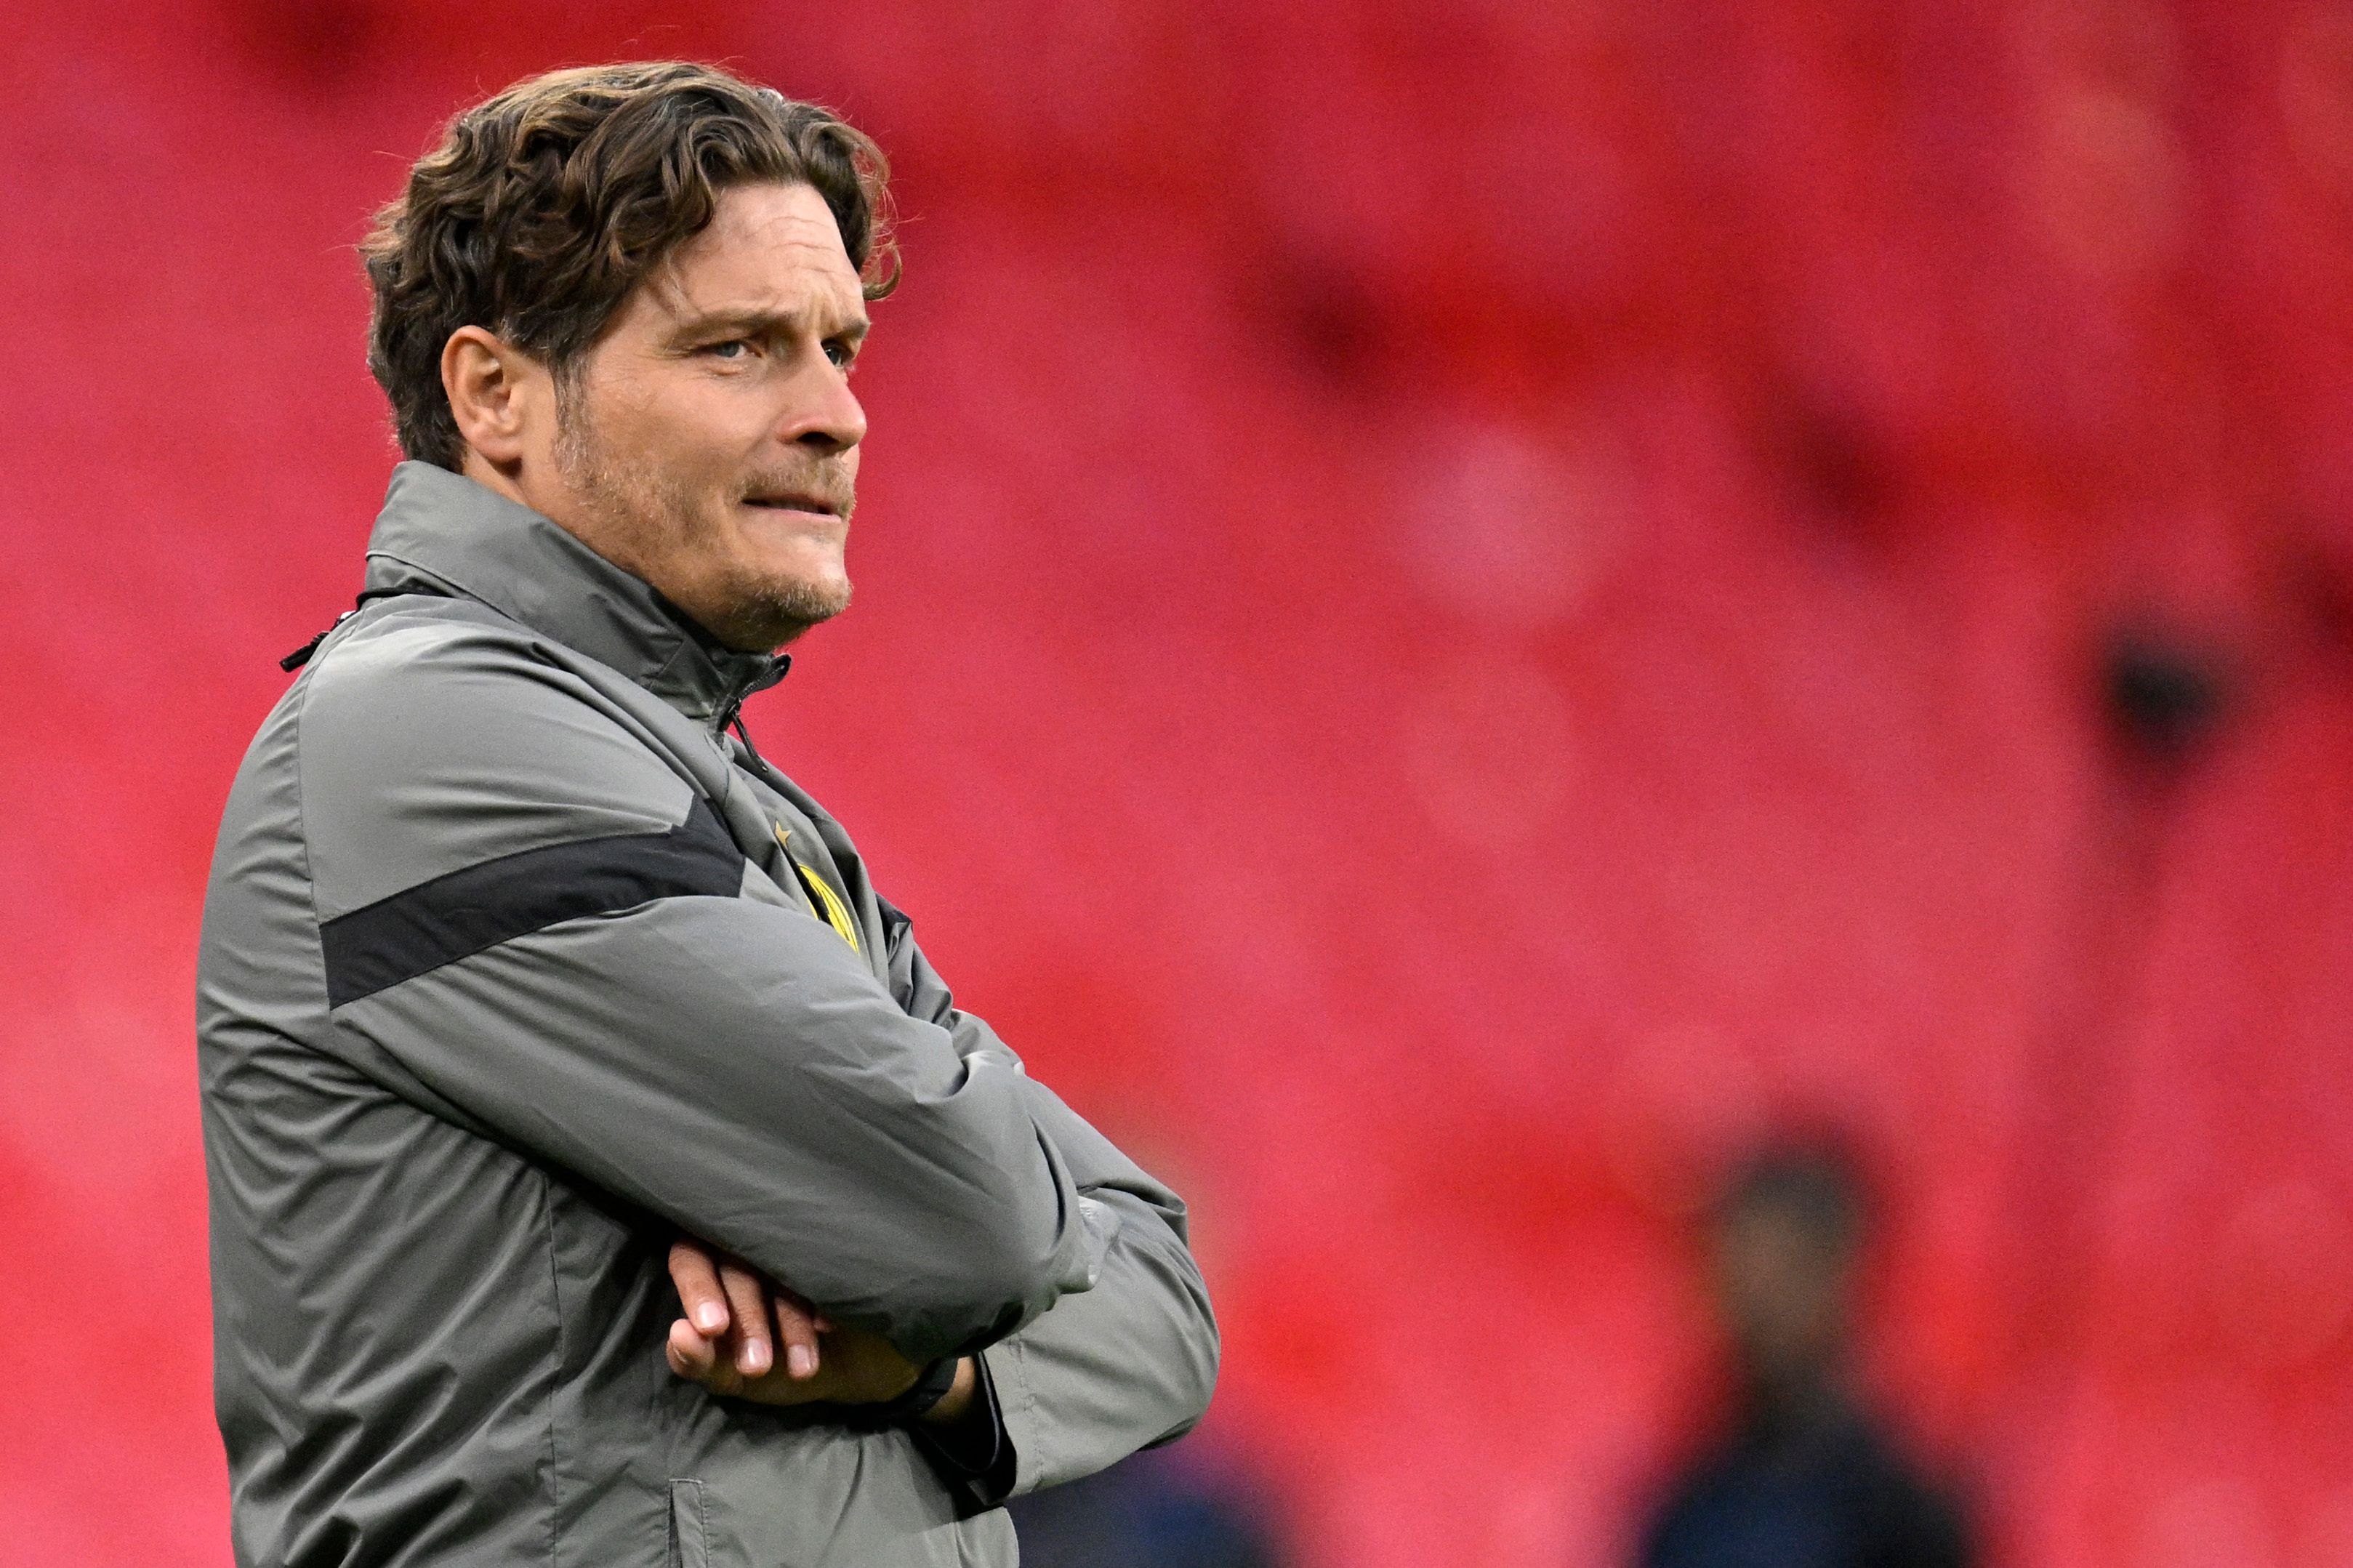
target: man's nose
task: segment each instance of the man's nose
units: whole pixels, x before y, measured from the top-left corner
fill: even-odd
[[[856,447],[864,437],[868,426],[863,411],[841,371],[828,363],[813,378],[804,395],[807,400],[783,433],[785,439],[825,456],[834,456]]]

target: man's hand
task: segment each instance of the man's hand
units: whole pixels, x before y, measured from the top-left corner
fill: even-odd
[[[723,1393],[735,1393],[735,1388],[718,1388],[713,1381],[728,1375],[751,1381],[777,1371],[776,1344],[784,1344],[783,1370],[789,1378],[804,1381],[815,1375],[820,1363],[818,1335],[831,1326],[804,1300],[783,1289],[772,1289],[757,1273],[733,1258],[717,1255],[694,1241],[681,1239],[670,1247],[668,1268],[686,1316],[672,1324],[667,1355],[673,1371]]]
[[[670,1271],[687,1315],[671,1325],[665,1354],[673,1372],[719,1394],[785,1405],[815,1403],[872,1404],[892,1399],[912,1386],[922,1371],[878,1333],[831,1324],[805,1301],[732,1258],[715,1256],[697,1243],[681,1239],[670,1248]],[[955,1385],[925,1419],[952,1420],[968,1405],[975,1379],[969,1360],[959,1365]],[[781,1366],[775,1347],[784,1346]]]

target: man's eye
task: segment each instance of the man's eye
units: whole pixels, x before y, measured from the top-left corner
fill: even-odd
[[[857,352],[854,346],[845,342],[835,342],[825,344],[825,351],[828,358],[836,367],[846,371],[850,368],[855,360]]]
[[[715,357],[731,360],[744,357],[750,353],[750,344],[745,340],[733,339],[707,345],[704,352]]]

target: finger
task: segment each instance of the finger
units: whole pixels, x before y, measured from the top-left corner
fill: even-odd
[[[819,1363],[818,1319],[811,1309],[790,1292],[779,1290],[773,1294],[772,1302],[784,1365],[792,1378],[805,1380],[816,1374]]]
[[[674,1373],[723,1394],[734,1392],[741,1381],[719,1354],[716,1343],[697,1332],[684,1319],[674,1321],[665,1348],[666,1359]]]
[[[729,1302],[733,1327],[730,1332],[735,1367],[748,1378],[763,1375],[774,1365],[774,1351],[765,1286],[757,1274],[730,1260],[720,1264],[719,1279]]]
[[[671,1247],[669,1260],[670,1273],[690,1323],[706,1336],[714,1339],[726,1331],[731,1321],[729,1305],[711,1254],[698,1244],[682,1238]]]
[[[666,1358],[672,1371],[682,1376],[696,1377],[702,1369],[703,1354],[709,1346],[684,1319],[673,1321],[665,1343]]]

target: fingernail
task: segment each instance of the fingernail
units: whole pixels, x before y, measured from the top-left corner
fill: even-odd
[[[705,1302],[698,1308],[695,1316],[695,1321],[698,1327],[706,1333],[714,1332],[724,1327],[725,1314],[719,1305],[713,1302]]]
[[[805,1379],[814,1374],[817,1369],[817,1354],[811,1347],[795,1344],[788,1349],[787,1359],[791,1375],[797,1379]]]
[[[770,1352],[767,1345],[761,1342],[754,1342],[744,1346],[741,1359],[744,1370],[751,1373],[756,1373],[765,1371],[770,1362]]]

